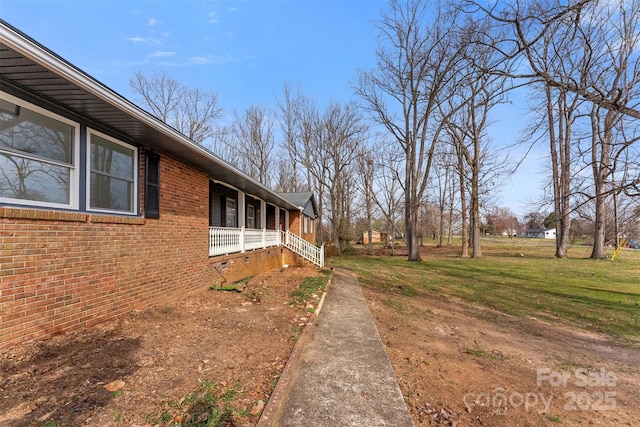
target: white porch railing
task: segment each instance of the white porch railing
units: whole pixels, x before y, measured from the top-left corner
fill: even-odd
[[[241,229],[236,228],[218,227],[209,227],[209,256],[215,256],[238,252],[241,252]]]
[[[324,245],[319,247],[288,231],[286,232],[282,232],[281,240],[283,245],[308,260],[322,268],[324,265]]]
[[[217,256],[276,246],[283,245],[313,263],[321,267],[324,267],[324,246],[319,247],[309,242],[290,232],[281,232],[276,230],[236,228],[224,227],[209,227],[209,256]]]
[[[220,227],[209,227],[209,256],[217,256],[257,249],[261,249],[280,245],[278,230],[255,229]]]

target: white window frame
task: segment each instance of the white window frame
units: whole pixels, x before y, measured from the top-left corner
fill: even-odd
[[[79,123],[69,120],[50,111],[39,107],[0,90],[0,98],[12,103],[53,119],[70,126],[74,128],[73,145],[73,150],[71,166],[53,160],[48,162],[51,164],[56,164],[63,167],[68,167],[70,171],[69,186],[69,204],[0,197],[0,203],[31,206],[57,208],[72,209],[77,210],[79,207],[79,184],[80,132],[80,127]],[[26,155],[16,152],[11,151],[11,154],[27,159],[38,161],[48,161],[39,157]]]
[[[237,204],[235,199],[231,197],[225,197],[225,223],[224,227],[234,228],[236,227],[237,211]],[[232,202],[233,206],[232,208],[233,210],[233,216],[229,215],[229,203]],[[229,218],[232,217],[235,219],[231,222],[231,225],[227,225],[230,223]]]
[[[138,148],[125,143],[107,135],[89,128],[87,128],[86,155],[86,205],[87,211],[94,212],[129,215],[134,216],[138,215],[139,203],[138,204],[139,168]],[[98,208],[91,208],[91,166],[90,162],[91,150],[91,138],[92,134],[115,144],[122,146],[133,151],[133,192],[132,211],[125,211],[112,209]]]
[[[303,231],[304,233],[308,233],[308,217],[304,215],[303,216],[304,220],[303,221]]]
[[[247,222],[246,227],[248,228],[252,228],[252,229],[256,228],[255,213],[255,208],[253,205],[249,204],[245,207],[247,207]]]

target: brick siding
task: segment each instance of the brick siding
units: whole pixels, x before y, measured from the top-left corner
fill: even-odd
[[[289,213],[289,231],[301,237],[305,240],[309,242],[316,243],[316,235],[317,221],[313,220],[313,232],[310,232],[310,228],[308,223],[307,233],[304,232],[304,225],[301,221],[301,217],[304,221],[304,216],[299,212],[294,211]],[[307,219],[308,221],[312,221],[311,219]]]
[[[206,175],[163,155],[160,161],[160,219],[4,207],[0,207],[0,348],[35,339],[42,339],[88,326],[144,307],[174,303],[188,293],[216,284],[231,283],[269,269],[279,268],[285,260],[292,265],[297,257],[281,246],[222,257],[208,257],[208,208],[209,181]],[[140,179],[140,190],[142,194],[144,179]],[[140,150],[141,164],[145,154]]]

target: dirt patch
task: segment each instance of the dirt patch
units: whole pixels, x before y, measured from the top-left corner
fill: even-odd
[[[167,425],[184,419],[188,404],[184,400],[206,386],[224,399],[233,413],[225,425],[252,425],[256,423],[263,405],[268,399],[289,356],[308,313],[303,305],[290,306],[290,293],[307,277],[317,276],[320,272],[313,268],[297,268],[275,271],[257,276],[241,286],[243,292],[203,290],[173,305],[133,313],[120,319],[103,323],[82,331],[59,336],[46,341],[24,344],[0,351],[0,426],[38,426],[42,425],[75,426],[81,425],[104,426]]]
[[[576,426],[636,426],[640,421],[640,350],[619,345],[609,337],[531,318],[519,318],[466,303],[449,295],[438,295],[421,291],[409,296],[400,289],[389,292],[366,286],[364,292],[416,425],[421,426]]]
[[[186,398],[204,385],[214,384],[217,395],[227,395],[233,413],[226,425],[254,425],[290,354],[307,315],[305,304],[290,307],[290,294],[306,277],[319,275],[316,268],[276,271],[255,277],[244,286],[242,292],[204,290],[176,304],[136,313],[83,331],[0,351],[0,426],[53,426],[52,420],[60,426],[122,426],[173,425],[185,416],[175,405],[187,411]],[[515,317],[464,302],[449,295],[404,290],[388,291],[365,285],[364,292],[416,425],[421,426],[636,426],[640,419],[640,350],[622,346],[606,336],[532,318]]]

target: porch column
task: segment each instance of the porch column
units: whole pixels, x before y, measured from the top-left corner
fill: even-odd
[[[275,222],[276,230],[279,230],[280,228],[280,220],[279,222],[280,214],[280,208],[276,206],[275,209]]]
[[[246,225],[246,200],[245,193],[238,191],[238,227],[243,229]]]
[[[266,203],[264,200],[260,200],[260,223],[263,231],[262,236],[262,247],[266,249]]]
[[[245,213],[246,209],[246,200],[245,193],[238,191],[238,226],[240,229],[240,245],[241,253],[245,253],[245,237],[246,217]]]
[[[260,201],[260,224],[262,229],[266,229],[266,205],[265,201],[261,200]]]

